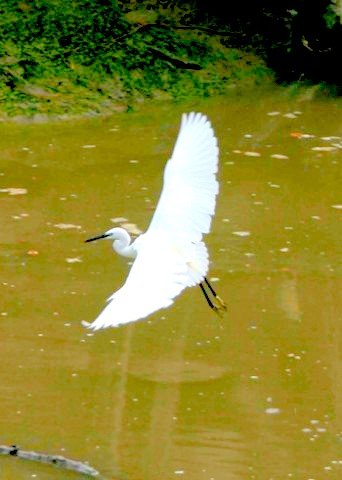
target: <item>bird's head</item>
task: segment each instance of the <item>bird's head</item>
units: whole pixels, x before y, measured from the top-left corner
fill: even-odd
[[[115,227],[97,236],[89,238],[90,239],[85,240],[86,243],[94,241],[101,239],[105,239],[114,240],[119,239],[122,237],[122,233],[123,229],[118,227]]]

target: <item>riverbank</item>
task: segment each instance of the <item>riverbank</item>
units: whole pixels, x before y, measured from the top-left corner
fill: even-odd
[[[176,53],[171,57],[158,58],[159,52],[155,52],[155,57],[149,68],[143,65],[119,74],[115,72],[107,73],[97,71],[95,66],[84,67],[74,64],[57,76],[48,72],[41,78],[34,76],[27,79],[21,78],[12,87],[3,83],[0,87],[0,121],[31,122],[42,122],[53,119],[63,120],[83,116],[93,116],[110,114],[114,112],[125,112],[134,109],[136,105],[151,100],[172,100],[176,102],[201,97],[232,93],[258,86],[264,86],[273,82],[273,73],[260,58],[251,53],[222,46],[219,39],[191,32],[181,36],[189,42],[197,42],[198,49],[205,45],[207,52],[195,56]],[[9,66],[7,72],[13,71]]]
[[[290,18],[297,16],[293,13],[273,18],[273,11],[266,17],[273,19],[264,32],[262,22],[257,22],[261,33],[251,30],[254,23],[239,10],[235,11],[235,23],[228,23],[215,12],[205,16],[203,10],[185,4],[176,9],[170,5],[164,8],[156,2],[136,8],[135,2],[79,0],[75,4],[65,1],[19,3],[15,0],[0,1],[2,25],[0,33],[0,121],[39,122],[97,116],[133,110],[142,102],[153,100],[179,101],[243,92],[250,88],[270,85],[279,79],[276,71],[268,64],[265,43],[268,34],[273,35],[270,25],[278,32],[277,22],[281,21],[291,30]],[[270,40],[269,50],[285,47],[289,42],[286,38]],[[311,84],[302,75],[298,77],[299,85]],[[309,43],[306,50],[313,48]],[[295,52],[292,44],[290,51]]]

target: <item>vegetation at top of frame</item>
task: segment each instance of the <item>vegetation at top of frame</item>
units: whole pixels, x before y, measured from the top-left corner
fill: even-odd
[[[223,46],[219,37],[201,28],[178,28],[179,11],[160,8],[128,10],[127,4],[138,2],[119,2],[111,0],[0,0],[0,98],[2,109],[8,116],[41,113],[67,114],[86,112],[101,112],[114,106],[127,105],[144,97],[165,98],[180,98],[198,95],[205,96],[222,92],[236,83],[250,85],[273,77],[264,62],[253,55]],[[181,11],[191,13],[191,7],[184,5]]]
[[[337,77],[341,28],[341,0],[302,1],[282,0],[275,2],[269,0],[230,2],[228,10],[221,0],[129,0],[0,0],[0,101],[2,116],[45,114],[69,115],[87,112],[93,114],[125,108],[145,98],[167,98],[180,99],[195,96],[208,96],[230,91],[234,88],[266,83],[274,78],[281,81],[306,81],[334,83]]]

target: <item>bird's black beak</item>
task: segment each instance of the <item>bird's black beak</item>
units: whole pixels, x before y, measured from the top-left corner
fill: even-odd
[[[86,241],[85,239],[85,243],[91,242],[94,241],[105,238],[111,235],[109,234],[103,234],[101,235],[87,239]]]

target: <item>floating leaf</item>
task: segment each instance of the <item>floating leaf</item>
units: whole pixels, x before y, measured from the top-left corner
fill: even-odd
[[[302,138],[303,134],[304,133],[300,132],[294,131],[295,132],[291,132],[290,135],[291,137],[296,138]]]

